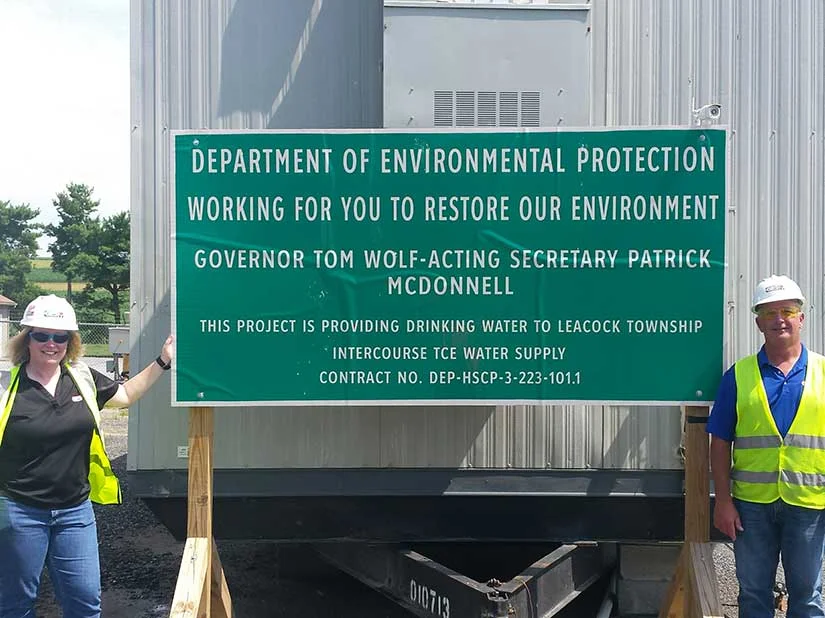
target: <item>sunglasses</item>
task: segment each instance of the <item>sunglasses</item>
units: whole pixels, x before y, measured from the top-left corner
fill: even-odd
[[[50,340],[57,344],[64,344],[69,340],[70,336],[68,333],[48,333],[37,331],[32,331],[28,334],[30,338],[40,343],[44,343]]]
[[[801,312],[800,307],[782,307],[784,308],[759,310],[758,315],[760,318],[772,320],[780,316],[785,319],[794,318],[798,316]]]

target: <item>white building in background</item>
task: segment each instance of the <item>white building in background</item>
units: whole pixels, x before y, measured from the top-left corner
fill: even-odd
[[[7,344],[10,337],[10,317],[12,309],[17,306],[17,303],[10,299],[0,294],[0,358],[5,359],[7,358]]]

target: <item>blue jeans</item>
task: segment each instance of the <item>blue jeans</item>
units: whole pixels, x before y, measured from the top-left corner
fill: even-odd
[[[770,504],[759,504],[734,499],[744,530],[738,533],[734,545],[737,578],[739,582],[739,615],[743,618],[773,618],[775,614],[773,590],[778,562],[781,553],[788,595],[788,607],[787,618],[811,618],[824,616],[821,594],[821,574],[825,541],[825,511],[796,507],[779,500]]]
[[[89,500],[73,508],[53,510],[30,507],[0,495],[0,618],[35,618],[34,606],[44,565],[48,567],[56,598],[63,610],[63,618],[99,618],[101,610],[100,599],[101,592],[96,523],[93,509]]]

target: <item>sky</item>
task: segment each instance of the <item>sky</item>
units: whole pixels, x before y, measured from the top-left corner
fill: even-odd
[[[52,201],[71,182],[87,184],[94,188],[93,196],[100,201],[98,213],[103,216],[129,210],[130,184],[129,158],[130,86],[129,47],[129,0],[0,0],[0,200],[29,205],[40,210],[39,223],[56,222],[57,216]],[[41,254],[46,254],[47,238],[41,241]]]

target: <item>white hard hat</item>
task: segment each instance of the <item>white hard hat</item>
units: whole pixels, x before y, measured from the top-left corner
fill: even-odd
[[[786,276],[782,275],[772,275],[759,282],[754,292],[752,302],[752,310],[755,314],[759,305],[776,301],[791,300],[796,300],[803,306],[805,302],[805,298],[800,288],[793,280]]]
[[[29,303],[20,324],[24,326],[58,330],[77,331],[78,327],[75,312],[71,305],[64,299],[52,294],[38,297]]]

